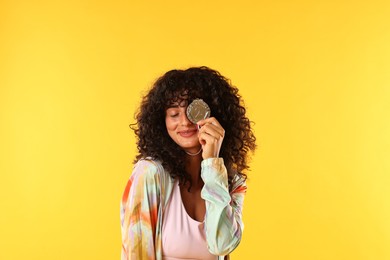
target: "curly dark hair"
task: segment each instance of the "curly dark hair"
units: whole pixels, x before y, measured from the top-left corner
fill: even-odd
[[[171,138],[168,134],[165,123],[166,109],[173,104],[187,105],[197,98],[203,99],[209,106],[211,110],[211,115],[217,119],[226,132],[220,151],[220,155],[223,159],[228,172],[229,190],[233,179],[237,175],[246,179],[247,175],[243,172],[248,169],[247,158],[249,150],[254,152],[256,139],[251,128],[251,121],[245,116],[246,110],[236,87],[230,84],[230,81],[218,72],[204,66],[189,68],[185,70],[171,70],[166,73],[155,82],[147,95],[143,97],[139,111],[135,115],[136,123],[130,125],[137,137],[137,147],[139,152],[134,161],[135,164],[141,158],[150,157],[161,162],[163,166],[170,174],[172,178],[178,177],[181,184],[189,182],[191,187],[191,180],[185,170],[184,158],[186,154]]]

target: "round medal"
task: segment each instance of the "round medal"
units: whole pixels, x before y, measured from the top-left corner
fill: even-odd
[[[194,99],[188,106],[186,112],[187,117],[191,122],[195,124],[199,121],[207,118],[210,117],[210,109],[208,105],[201,99]]]

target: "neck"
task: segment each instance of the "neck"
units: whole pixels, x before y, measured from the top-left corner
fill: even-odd
[[[201,169],[202,156],[203,155],[199,154],[195,156],[186,155],[185,161],[186,163],[186,171],[190,176],[192,183],[192,187],[195,188],[199,188],[203,187],[203,180],[202,180],[200,175]]]
[[[185,151],[187,155],[194,156],[195,156],[201,153],[202,151],[202,147],[200,147],[200,149],[196,152],[193,153],[188,151]]]

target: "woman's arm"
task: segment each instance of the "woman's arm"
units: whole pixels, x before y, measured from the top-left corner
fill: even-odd
[[[121,203],[121,219],[122,245],[121,260],[140,259],[156,259],[156,243],[155,239],[156,229],[156,225],[158,217],[158,209],[160,201],[160,177],[156,165],[150,161],[146,160],[141,160],[134,166],[132,174],[128,182],[123,195]]]
[[[201,176],[204,182],[204,186],[201,193],[201,197],[206,201],[206,213],[205,220],[206,238],[210,253],[217,255],[226,255],[230,253],[237,247],[240,242],[243,229],[242,212],[243,202],[246,190],[246,186],[245,181],[241,180],[237,181],[229,195],[227,171],[222,158],[210,158],[202,161],[202,167]]]

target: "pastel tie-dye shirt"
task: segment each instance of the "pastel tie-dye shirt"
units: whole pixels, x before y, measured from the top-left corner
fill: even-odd
[[[134,165],[133,171],[124,192],[121,203],[121,217],[122,247],[121,260],[140,259],[162,260],[162,224],[164,209],[172,192],[174,181],[159,162],[143,158]],[[211,158],[201,161],[201,177],[205,183],[200,194],[206,204],[205,227],[205,233],[209,251],[221,259],[233,251],[239,244],[244,226],[242,220],[242,210],[246,187],[245,181],[237,176],[233,182],[231,191],[229,194],[227,172],[222,158]]]

